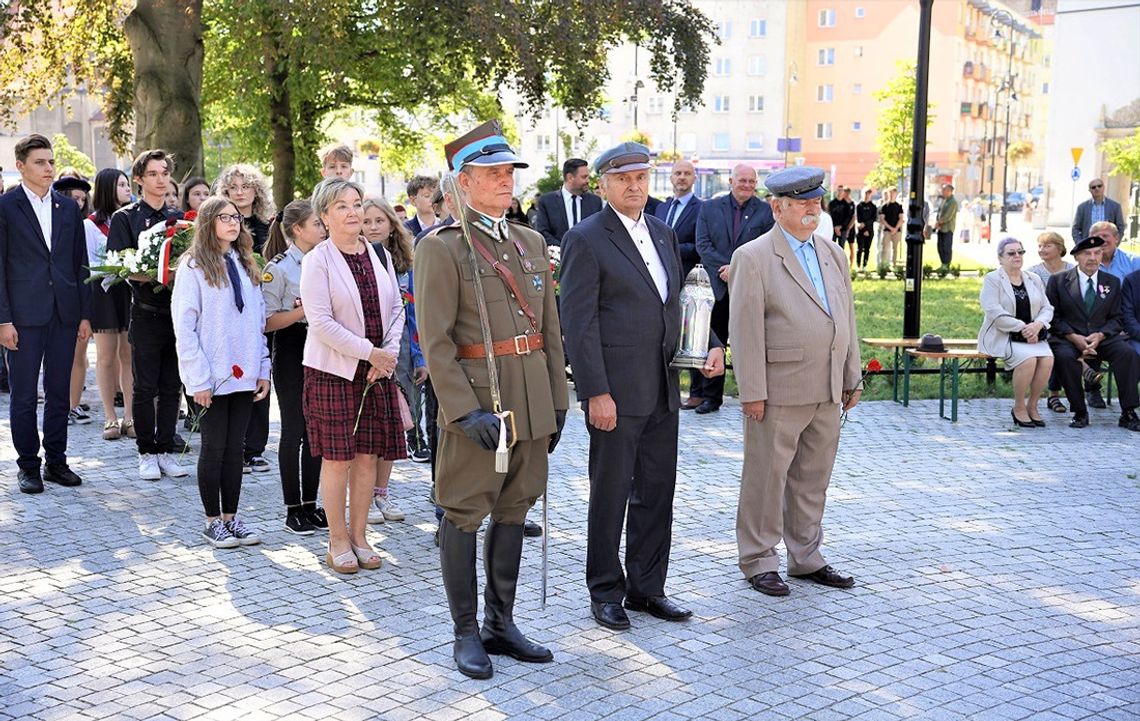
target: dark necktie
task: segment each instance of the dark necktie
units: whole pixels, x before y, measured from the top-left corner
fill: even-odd
[[[1086,313],[1091,313],[1095,300],[1095,291],[1092,278],[1088,278],[1087,281],[1086,290],[1084,294],[1084,304]]]
[[[580,196],[576,195],[572,195],[572,227],[579,222],[580,214],[579,208]]]
[[[244,302],[242,294],[242,289],[241,280],[237,266],[231,254],[226,254],[225,258],[228,277],[233,290],[235,303],[239,311],[242,312],[244,308]]]
[[[671,228],[674,227],[674,219],[677,209],[680,205],[680,202],[678,200],[674,199],[671,204],[667,218],[667,223]]]
[[[735,242],[741,230],[743,211],[743,206],[734,203],[735,210],[734,215],[732,235],[732,241]]]

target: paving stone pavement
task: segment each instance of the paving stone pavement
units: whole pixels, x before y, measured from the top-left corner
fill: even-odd
[[[0,719],[559,719],[932,719],[1140,719],[1140,438],[1116,427],[1112,411],[1095,411],[1090,429],[1072,432],[1051,413],[1047,429],[1012,431],[1006,401],[966,401],[956,426],[937,418],[937,402],[861,404],[845,426],[825,519],[828,562],[858,578],[858,587],[844,592],[793,580],[791,596],[776,600],[751,591],[735,566],[734,524],[742,450],[740,406],[731,402],[711,417],[684,414],[669,593],[696,613],[688,623],[672,624],[635,613],[630,632],[610,632],[591,621],[584,580],[587,440],[581,412],[574,411],[551,465],[550,600],[540,607],[540,542],[527,540],[516,618],[524,630],[555,650],[555,663],[532,666],[497,657],[492,681],[470,681],[451,668],[449,618],[438,572],[426,466],[400,462],[391,487],[409,520],[372,527],[371,537],[386,560],[382,570],[337,578],[323,564],[323,539],[285,533],[274,454],[274,472],[246,477],[240,511],[265,539],[259,547],[213,551],[200,540],[201,509],[194,479],[138,481],[133,444],[100,440],[101,412],[90,426],[72,427],[72,465],[85,479],[80,489],[49,488],[34,498],[17,492],[5,397],[0,400],[0,623]]]

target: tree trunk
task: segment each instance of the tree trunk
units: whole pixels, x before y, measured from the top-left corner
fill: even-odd
[[[131,49],[135,68],[135,153],[159,147],[175,156],[174,178],[179,181],[204,172],[200,106],[204,52],[202,20],[202,0],[140,0],[125,20],[124,31]]]
[[[279,210],[292,200],[294,195],[295,163],[296,159],[290,98],[288,87],[288,58],[279,55],[283,45],[276,42],[272,33],[266,32],[263,59],[270,90],[269,107],[269,120],[272,142],[273,184],[273,200]]]

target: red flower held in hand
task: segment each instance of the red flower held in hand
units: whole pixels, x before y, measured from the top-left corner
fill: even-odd
[[[231,371],[232,374],[235,379],[240,379],[243,377],[244,373],[243,369],[237,365],[233,365]]]
[[[197,216],[197,210],[191,210],[186,212],[183,216],[183,220],[188,221],[194,221]]]
[[[882,367],[880,363],[876,358],[872,358],[867,365],[867,371],[870,372],[876,373],[882,370]]]
[[[174,236],[177,232],[178,228],[172,225],[168,225],[167,229],[165,233],[165,237],[170,238]]]

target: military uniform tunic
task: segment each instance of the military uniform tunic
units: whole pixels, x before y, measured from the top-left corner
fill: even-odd
[[[474,241],[486,247],[511,273],[536,319],[536,330],[512,292],[487,261],[476,255],[494,342],[542,332],[545,348],[528,353],[496,356],[503,410],[514,411],[518,442],[511,451],[511,463],[506,475],[494,472],[494,452],[483,449],[465,436],[455,420],[477,409],[493,411],[486,358],[457,359],[457,347],[483,344],[482,332],[467,244],[458,225],[445,226],[424,237],[417,246],[415,284],[420,343],[439,403],[438,425],[442,429],[437,458],[438,501],[450,521],[461,530],[474,532],[488,515],[505,524],[522,524],[527,511],[545,491],[549,437],[557,431],[555,411],[568,409],[568,394],[554,286],[545,241],[537,232],[516,223],[505,223],[507,238],[502,239],[488,218],[468,208],[467,213]]]

